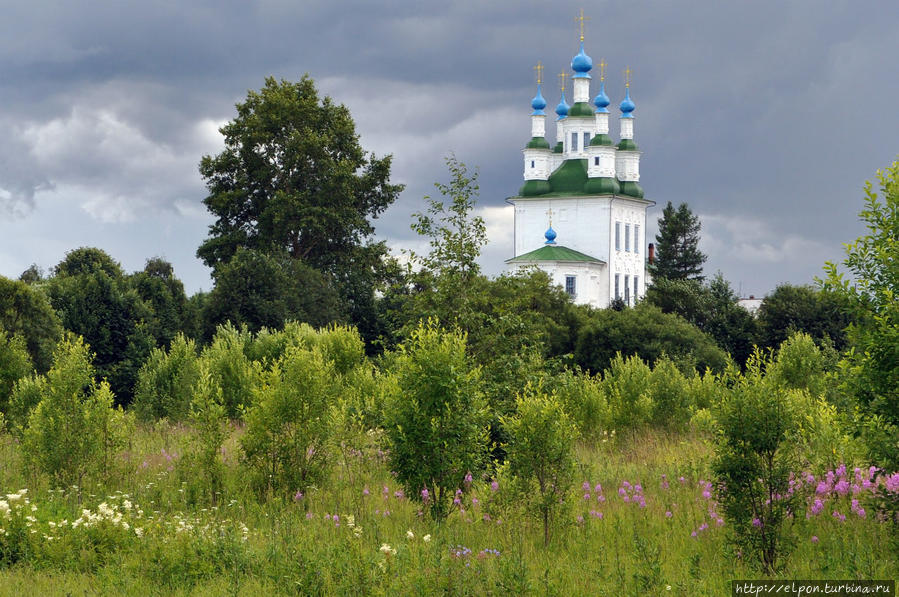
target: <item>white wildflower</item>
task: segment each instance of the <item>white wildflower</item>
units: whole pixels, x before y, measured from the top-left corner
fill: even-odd
[[[406,535],[407,539],[412,540],[414,539],[414,534],[412,530],[410,529],[409,531],[408,529]]]
[[[431,538],[431,534],[427,534],[423,537],[423,541],[426,543],[430,542]]]

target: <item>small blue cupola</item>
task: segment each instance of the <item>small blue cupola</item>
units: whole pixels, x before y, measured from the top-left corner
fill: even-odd
[[[600,85],[600,89],[598,95],[594,99],[593,103],[597,107],[596,112],[603,113],[609,113],[608,107],[610,104],[610,99],[607,95],[604,88],[604,81],[602,81]]]
[[[634,118],[632,113],[635,109],[635,104],[630,97],[629,92],[629,86],[626,90],[626,95],[624,99],[620,104],[619,108],[622,114],[620,118]]]
[[[554,230],[551,225],[550,226],[545,233],[546,242],[543,244],[548,245],[556,245],[555,240],[558,234]]]
[[[531,106],[534,110],[532,115],[546,115],[544,110],[547,104],[541,92],[541,86],[542,85],[538,84],[537,89],[537,93],[531,102]]]

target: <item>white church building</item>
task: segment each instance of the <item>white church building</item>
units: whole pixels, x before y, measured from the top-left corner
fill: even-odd
[[[514,257],[505,261],[510,270],[536,266],[570,294],[575,303],[605,308],[618,297],[631,306],[644,295],[646,285],[645,256],[646,210],[655,203],[645,199],[639,180],[640,153],[634,141],[634,103],[630,97],[629,71],[625,71],[625,97],[620,103],[619,142],[614,145],[609,133],[609,97],[605,94],[604,65],[601,61],[600,89],[597,96],[590,101],[591,59],[585,52],[581,34],[580,52],[572,59],[573,105],[569,106],[565,100],[564,72],[562,76],[561,99],[556,109],[556,144],[552,148],[546,139],[546,102],[541,93],[542,66],[538,64],[537,93],[531,103],[532,137],[524,149],[524,183],[517,196],[506,200],[514,206]]]

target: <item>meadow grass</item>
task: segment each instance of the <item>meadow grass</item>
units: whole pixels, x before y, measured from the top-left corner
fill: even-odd
[[[239,426],[232,426],[222,454],[226,472],[224,493],[212,504],[197,486],[198,476],[184,456],[190,449],[190,428],[161,424],[137,429],[107,486],[50,490],[45,479],[24,473],[19,446],[10,435],[0,435],[0,495],[27,491],[10,500],[12,515],[0,523],[8,534],[0,540],[0,595],[99,595],[339,594],[568,595],[729,595],[729,580],[762,577],[730,548],[727,526],[718,513],[709,479],[713,445],[699,433],[673,434],[648,430],[607,437],[577,446],[580,479],[554,526],[550,544],[544,548],[541,524],[489,477],[477,480],[445,521],[437,524],[421,514],[418,504],[407,498],[389,470],[377,433],[359,435],[336,451],[329,477],[320,488],[289,496],[260,496],[252,491],[238,457]],[[796,548],[777,577],[815,579],[896,578],[899,567],[889,542],[891,526],[860,510],[868,504],[861,484],[869,472],[850,469],[843,476],[860,490],[833,490],[836,474],[820,497],[825,508],[812,515],[816,484],[825,480],[827,471],[807,471],[816,481],[804,483],[808,508],[793,520]]]

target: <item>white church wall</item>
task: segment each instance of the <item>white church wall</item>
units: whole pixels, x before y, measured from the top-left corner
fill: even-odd
[[[612,230],[608,245],[610,253],[609,266],[610,281],[609,300],[616,299],[614,283],[616,273],[619,277],[619,297],[628,299],[629,304],[634,304],[636,300],[644,296],[646,284],[645,266],[646,252],[646,209],[648,202],[641,202],[618,198],[612,201],[610,222]],[[634,291],[634,276],[637,276],[636,293]]]
[[[576,291],[572,301],[576,304],[586,304],[594,307],[601,308],[608,306],[608,276],[606,266],[602,264],[577,262],[529,262],[517,264],[518,269],[525,269],[536,266],[549,275],[552,283],[566,290],[566,277],[571,276],[575,277]]]

